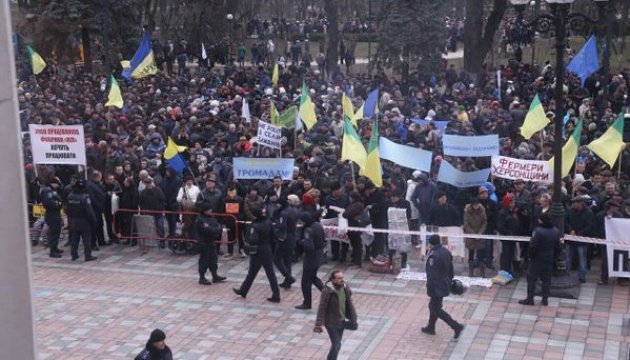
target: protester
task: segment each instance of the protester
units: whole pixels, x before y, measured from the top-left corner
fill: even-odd
[[[541,304],[547,307],[550,290],[551,277],[553,266],[554,254],[559,251],[561,233],[553,224],[551,215],[548,213],[543,213],[538,220],[539,225],[535,228],[529,245],[529,250],[530,266],[528,267],[527,282],[527,298],[523,300],[519,300],[519,303],[525,305],[534,305],[534,299],[536,284],[540,278],[542,285],[542,299]]]
[[[331,347],[327,356],[327,360],[337,360],[340,351],[343,334],[345,329],[356,330],[358,326],[357,313],[352,298],[352,292],[349,286],[345,283],[343,271],[338,270],[334,270],[322,290],[321,296],[314,328],[314,333],[323,333],[322,327],[325,327],[331,341]],[[326,284],[332,283],[332,288]]]

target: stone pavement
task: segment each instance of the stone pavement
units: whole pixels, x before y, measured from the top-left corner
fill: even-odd
[[[220,259],[220,273],[228,276],[228,282],[204,287],[197,284],[197,257],[172,255],[168,250],[153,249],[143,255],[135,248],[116,245],[101,248],[96,262],[69,261],[68,248],[63,259],[50,259],[41,247],[35,247],[32,252],[37,340],[40,359],[130,359],[140,351],[153,328],[163,328],[176,359],[324,359],[329,347],[328,335],[312,333],[316,310],[299,311],[292,308],[303,299],[298,285],[282,293],[282,303],[273,305],[264,300],[271,294],[262,270],[246,300],[234,295],[230,289],[242,282],[247,270],[247,259]],[[526,280],[502,287],[473,287],[462,297],[451,296],[445,299],[445,309],[456,319],[468,325],[459,341],[451,341],[452,331],[443,323],[438,323],[436,337],[420,333],[428,318],[428,301],[424,282],[395,280],[393,275],[378,274],[330,263],[321,267],[321,278],[334,268],[342,269],[355,294],[354,298],[359,316],[359,330],[345,333],[340,359],[626,359],[630,342],[630,287],[598,286],[596,271],[589,272],[588,283],[581,286],[578,300],[551,299],[548,307],[525,307],[517,304],[526,292]],[[415,251],[410,257],[412,270],[424,269],[419,253]],[[314,308],[318,304],[319,293],[314,289]],[[457,263],[456,272],[463,273],[463,263]],[[302,265],[293,265],[299,276]]]

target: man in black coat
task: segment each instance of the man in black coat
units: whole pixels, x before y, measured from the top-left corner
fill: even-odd
[[[66,210],[70,232],[71,250],[71,256],[73,261],[78,260],[78,250],[79,240],[83,239],[85,257],[85,261],[91,261],[97,258],[91,255],[93,238],[92,239],[93,228],[97,222],[91,202],[91,199],[86,189],[85,180],[81,178],[76,180],[75,187],[66,200]]]
[[[198,262],[199,284],[204,285],[211,285],[212,283],[204,276],[209,269],[212,277],[214,283],[225,281],[225,277],[218,275],[218,261],[215,243],[221,240],[222,232],[222,227],[217,220],[212,214],[213,210],[210,203],[203,200],[197,203],[200,213],[196,220],[195,227],[200,253]]]
[[[374,185],[371,181],[367,181],[365,185],[365,196],[366,200],[365,202],[366,206],[369,210],[370,218],[373,229],[385,229],[388,227],[387,216],[387,202],[383,192]],[[371,255],[373,257],[386,254],[386,234],[382,233],[374,233],[374,240],[370,247]]]
[[[317,272],[324,259],[324,249],[326,246],[324,230],[322,226],[316,218],[317,214],[313,214],[305,211],[300,215],[300,219],[304,226],[304,237],[302,243],[304,250],[303,272],[301,282],[302,291],[304,299],[302,304],[295,306],[296,309],[303,310],[311,309],[311,290],[313,284],[321,291],[323,287],[323,282],[317,276]]]
[[[589,206],[591,201],[590,195],[580,195],[572,199],[571,207],[568,211],[565,223],[566,232],[573,235],[589,237],[594,235],[595,223],[595,217]],[[570,270],[572,262],[574,256],[578,255],[578,276],[580,283],[585,283],[587,268],[587,243],[569,241],[566,248],[567,266]]]
[[[461,217],[457,209],[452,204],[448,203],[448,198],[445,192],[441,191],[437,193],[437,202],[431,209],[427,225],[442,226],[460,226],[462,223]]]
[[[92,246],[93,250],[99,250],[99,246],[110,245],[110,242],[105,242],[104,235],[104,228],[103,215],[105,211],[107,196],[104,188],[102,184],[102,175],[100,171],[94,171],[91,175],[90,179],[87,183],[87,190],[91,200],[91,204],[96,218],[96,223],[92,231]]]
[[[287,196],[287,206],[281,211],[276,224],[276,228],[278,235],[278,243],[275,248],[274,261],[276,267],[285,278],[280,286],[288,290],[295,281],[295,279],[292,275],[292,259],[298,237],[297,226],[300,214],[300,201],[297,195],[292,194]]]
[[[177,201],[177,197],[179,190],[182,186],[182,178],[168,165],[165,170],[165,176],[160,185],[160,187],[164,195],[165,201],[165,210],[170,212],[165,214],[169,230],[168,238],[176,238],[175,232],[179,216],[176,212],[179,210],[179,205]]]
[[[327,209],[325,219],[334,219],[338,217],[339,213],[333,209],[335,207],[345,209],[349,204],[349,197],[341,191],[341,187],[339,183],[333,183],[331,186],[332,193],[324,198],[324,205]],[[336,241],[331,241],[332,261],[340,261],[341,263],[345,262],[349,247],[348,243]]]
[[[63,203],[59,192],[61,185],[60,178],[56,177],[49,181],[48,185],[42,188],[42,201],[46,211],[45,214],[45,221],[49,228],[48,244],[50,251],[49,256],[52,258],[61,258],[61,254],[63,251],[58,248],[58,244],[63,224],[63,221],[61,215],[61,210]]]
[[[449,295],[450,285],[454,276],[452,260],[452,256],[448,250],[441,245],[441,240],[439,235],[431,235],[429,239],[429,251],[426,263],[427,285],[427,293],[430,298],[429,306],[430,314],[428,325],[421,329],[422,332],[431,335],[435,335],[435,326],[438,318],[447,323],[454,331],[454,339],[458,338],[465,326],[450,318],[452,317],[442,309],[443,303],[443,298]]]
[[[273,265],[273,254],[271,244],[276,238],[273,226],[264,213],[264,208],[256,207],[251,210],[254,217],[254,220],[250,227],[245,240],[246,244],[256,247],[255,253],[250,252],[250,260],[248,273],[240,288],[233,288],[234,293],[244,298],[246,298],[248,292],[261,267],[263,267],[267,276],[272,292],[272,297],[266,299],[274,303],[280,303],[280,293]]]
[[[541,215],[538,221],[540,225],[534,229],[529,245],[529,253],[530,265],[528,269],[527,279],[528,283],[527,292],[527,298],[518,302],[523,305],[534,305],[534,294],[537,280],[540,279],[542,283],[542,305],[547,306],[550,289],[550,283],[553,267],[554,253],[559,250],[561,233],[558,229],[554,227],[551,215],[547,212]]]

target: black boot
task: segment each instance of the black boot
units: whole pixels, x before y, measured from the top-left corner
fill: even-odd
[[[201,277],[199,280],[199,284],[204,285],[210,285],[213,283],[211,282],[204,277]]]
[[[218,275],[215,271],[212,275],[213,282],[216,283],[225,281],[227,278],[223,276]]]

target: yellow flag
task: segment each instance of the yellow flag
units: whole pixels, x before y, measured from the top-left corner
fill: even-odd
[[[277,86],[279,78],[279,67],[277,61],[274,65],[273,69],[272,78],[272,83],[274,87]]]
[[[317,124],[317,119],[315,111],[315,107],[311,99],[309,94],[309,90],[305,82],[303,82],[301,94],[300,98],[299,115],[300,119],[302,120],[309,130]]]
[[[530,139],[533,135],[535,133],[543,129],[547,126],[550,121],[546,115],[543,108],[538,95],[536,95],[532,101],[530,107],[523,124],[521,128],[521,135],[526,139]]]
[[[46,63],[40,55],[29,45],[26,46],[27,50],[30,60],[32,67],[32,71],[34,75],[38,75],[39,74],[45,69],[47,65]]]
[[[352,102],[348,96],[344,92],[342,96],[342,106],[344,114],[344,116],[347,116],[350,120],[353,126],[357,128],[357,120],[356,120],[353,106]]]
[[[380,159],[378,126],[376,120],[372,124],[372,130],[371,135],[368,146],[365,168],[361,168],[360,174],[365,176],[369,178],[377,187],[382,187],[382,169]]]
[[[604,134],[597,139],[592,141],[587,147],[603,160],[612,168],[619,157],[619,154],[626,146],[623,140],[624,122],[624,115],[622,111],[614,122]]]
[[[350,160],[356,163],[361,169],[365,168],[367,159],[367,155],[366,150],[361,141],[356,131],[352,126],[347,116],[345,116],[344,121],[344,131],[342,145],[342,149],[341,160]]]
[[[108,100],[105,106],[113,106],[122,109],[124,103],[119,85],[113,75],[110,75],[110,90],[108,96]]]
[[[560,176],[564,177],[568,176],[573,165],[577,157],[580,141],[583,122],[582,117],[580,119],[573,132],[573,133],[562,148],[562,170],[561,168],[562,175]],[[549,161],[549,166],[552,171],[556,171],[554,168],[554,158],[552,157]]]

